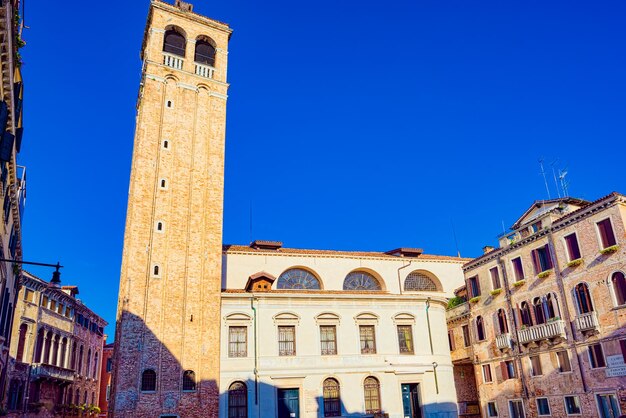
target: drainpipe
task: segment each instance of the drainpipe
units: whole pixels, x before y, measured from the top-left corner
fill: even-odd
[[[438,380],[437,375],[437,370],[438,364],[437,362],[433,362],[432,364],[433,368],[434,377],[436,389],[436,394],[439,394]]]
[[[258,364],[257,345],[257,310],[254,304],[257,299],[253,297],[251,299],[251,308],[253,312],[253,329],[254,351],[254,365],[255,387],[255,405],[259,406],[258,381],[258,367],[257,369]]]
[[[408,264],[402,266],[397,269],[398,282],[399,288],[399,293],[402,294],[403,294],[403,289],[400,276],[400,270],[410,266],[412,262],[413,261],[408,261]]]
[[[430,297],[428,297],[426,301],[426,315],[428,332],[430,345],[431,355],[435,355],[434,354],[432,339],[431,328],[429,318],[429,317]]]
[[[550,251],[555,276],[563,306],[563,312],[566,320],[569,325],[572,338],[572,343],[568,345],[573,351],[576,357],[584,393],[589,392],[583,371],[583,367],[580,358],[576,349],[576,334],[574,324],[570,314],[567,302],[561,274],[561,270],[556,255],[554,237],[550,228],[548,232]]]
[[[512,319],[514,333],[515,333],[516,345],[514,353],[514,357],[517,364],[525,398],[529,399],[528,389],[525,376],[523,370],[521,359],[522,355],[519,340],[520,342],[517,319],[511,300],[511,292],[508,281],[507,271],[503,262],[502,258],[498,256],[497,261],[501,271],[502,271],[503,280],[505,288],[505,296],[509,314]]]

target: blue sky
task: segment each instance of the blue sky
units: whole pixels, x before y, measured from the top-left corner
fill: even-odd
[[[475,256],[520,215],[536,199],[547,198],[537,159],[568,170],[570,195],[593,200],[615,190],[626,192],[624,161],[626,145],[626,3],[622,1],[422,1],[318,1],[312,2],[235,0],[226,2],[196,1],[195,11],[231,24],[234,30],[229,57],[230,98],[228,104],[224,242],[241,244],[253,239],[281,240],[290,247],[385,251],[400,246],[422,247],[427,253],[456,254],[453,223],[462,256]],[[64,263],[63,283],[79,285],[83,301],[114,325],[140,65],[139,54],[149,1],[90,3],[72,0],[59,4],[37,0],[27,2],[24,57],[25,99],[25,131],[20,163],[27,166],[28,190],[23,239],[25,260]],[[48,280],[52,272],[33,267],[33,272]],[[552,198],[557,191],[550,180]]]

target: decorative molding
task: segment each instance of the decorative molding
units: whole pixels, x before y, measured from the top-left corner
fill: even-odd
[[[198,92],[198,88],[195,86],[188,84],[180,82],[178,82],[177,85],[177,87],[181,87],[181,88],[193,91],[197,93]]]
[[[167,82],[165,81],[167,80],[163,77],[158,76],[146,73],[145,77],[148,79],[149,79],[163,83]]]

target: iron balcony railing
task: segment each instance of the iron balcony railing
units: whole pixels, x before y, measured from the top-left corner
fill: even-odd
[[[597,330],[599,326],[599,323],[597,313],[594,311],[588,313],[584,313],[577,316],[575,320],[577,328],[581,332]]]
[[[558,338],[558,337],[565,338],[565,321],[561,320],[554,320],[546,323],[526,328],[519,331],[519,342],[522,344],[549,339]]]

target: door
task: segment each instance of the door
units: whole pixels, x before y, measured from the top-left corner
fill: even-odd
[[[296,389],[277,389],[278,413],[278,418],[299,418],[299,389],[295,388]]]
[[[419,384],[402,384],[401,387],[402,391],[403,411],[403,418],[421,418],[421,410],[419,402]]]
[[[597,400],[601,418],[617,418],[620,416],[619,407],[616,397],[612,394],[603,394],[601,395],[597,395]]]

